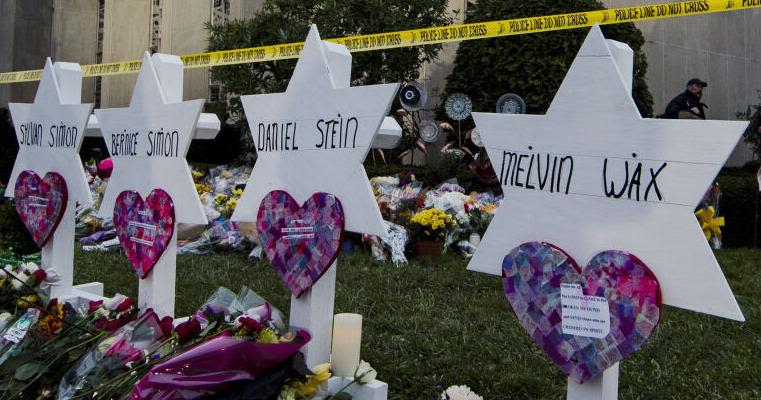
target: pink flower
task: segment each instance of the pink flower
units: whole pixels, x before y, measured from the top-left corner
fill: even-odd
[[[242,325],[240,326],[245,329],[248,334],[261,331],[265,327],[261,323],[250,317],[246,316],[242,316],[238,318],[238,322]]]
[[[88,314],[90,314],[94,312],[100,308],[103,304],[103,300],[99,300],[97,301],[90,301],[88,304]]]
[[[167,337],[171,335],[173,328],[173,318],[169,316],[166,316],[162,318],[160,322],[160,326],[165,337]]]
[[[126,338],[122,338],[112,345],[105,353],[105,357],[115,357],[125,364],[129,362],[134,361],[141,359],[143,355],[142,351],[132,346]]]
[[[47,273],[42,269],[36,269],[32,274],[35,280],[38,284],[44,281],[47,276]]]
[[[122,312],[126,311],[132,307],[134,303],[134,302],[131,298],[127,298],[119,304],[116,308],[117,313],[118,312]]]
[[[178,340],[180,344],[186,343],[201,333],[201,326],[199,321],[191,316],[189,320],[180,324],[176,327],[176,331],[178,335]]]

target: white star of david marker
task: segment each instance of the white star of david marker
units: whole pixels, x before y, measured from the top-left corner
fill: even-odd
[[[114,164],[112,173],[98,215],[112,217],[115,199],[124,190],[136,190],[144,199],[153,189],[162,189],[170,195],[174,204],[176,222],[199,224],[208,223],[202,205],[195,189],[191,171],[185,157],[195,129],[204,100],[172,101],[162,88],[160,78],[171,80],[182,76],[181,72],[161,74],[155,67],[152,57],[165,60],[164,65],[181,69],[182,64],[178,57],[162,54],[149,55],[146,51],[129,107],[125,108],[101,109],[94,111],[101,125],[101,131]],[[183,86],[181,82],[172,82],[174,86]]]
[[[591,29],[546,115],[517,115],[474,113],[474,118],[505,193],[505,199],[467,269],[500,275],[504,256],[524,242],[543,241],[556,245],[571,255],[582,268],[597,253],[606,250],[627,250],[648,265],[660,282],[664,304],[742,321],[743,315],[693,213],[695,208],[735,146],[746,126],[747,122],[642,119],[600,29],[596,26]]]
[[[15,127],[19,146],[19,150],[9,182],[9,189],[4,193],[8,197],[13,197],[15,184],[19,174],[25,170],[32,170],[42,178],[48,172],[56,172],[62,175],[66,182],[69,199],[83,204],[92,204],[92,198],[79,154],[92,104],[79,104],[80,95],[78,86],[75,93],[63,92],[69,88],[60,87],[52,61],[47,58],[42,77],[33,104],[10,103],[9,107]],[[57,63],[56,67],[66,74],[78,74],[81,81],[81,70],[77,64],[65,63]]]
[[[284,93],[242,96],[241,101],[246,114],[258,157],[244,193],[232,217],[236,221],[255,221],[261,200],[269,191],[286,190],[297,202],[302,203],[315,192],[328,192],[338,197],[343,206],[346,230],[385,236],[386,231],[366,174],[362,164],[398,88],[398,84],[390,84],[349,87],[350,55],[345,47],[322,42],[315,26],[311,27],[288,87]]]

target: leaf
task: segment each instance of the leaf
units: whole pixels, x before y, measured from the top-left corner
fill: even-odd
[[[352,395],[346,392],[340,392],[335,395],[332,397],[336,400],[351,400],[353,399]]]
[[[35,362],[31,362],[20,366],[16,371],[14,375],[14,378],[20,381],[27,381],[33,377],[39,372],[43,365]]]
[[[209,332],[211,332],[217,325],[217,321],[212,321],[212,322],[208,324],[204,330],[199,334],[199,337],[204,337],[208,336]]]

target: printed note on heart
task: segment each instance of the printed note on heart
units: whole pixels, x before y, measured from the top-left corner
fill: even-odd
[[[257,229],[264,252],[294,296],[299,297],[320,279],[319,278],[327,271],[337,256],[340,247],[344,226],[344,215],[340,200],[331,194],[325,193],[314,193],[301,207],[286,191],[271,191],[262,199],[257,216]]]
[[[142,279],[148,275],[168,246],[174,233],[175,217],[174,205],[172,199],[168,193],[160,189],[155,189],[144,200],[139,193],[130,190],[121,192],[115,201],[113,219],[116,231],[121,245],[138,276]]]
[[[661,301],[660,289],[657,279],[647,266],[633,255],[625,252],[612,250],[597,253],[582,271],[572,258],[555,245],[539,242],[527,242],[513,249],[503,260],[502,269],[504,291],[521,325],[559,368],[574,381],[581,383],[589,380],[617,362],[629,356],[642,347],[654,330],[659,320]],[[564,313],[571,313],[566,307],[595,307],[586,301],[590,298],[598,299],[609,307],[610,332],[598,339],[590,335],[569,334],[563,328]],[[561,296],[561,284],[565,288],[577,286],[583,288],[583,296],[579,296],[580,303],[573,305],[563,303]],[[580,319],[577,327],[600,326]]]
[[[15,205],[21,220],[29,231],[38,247],[42,248],[53,235],[65,212],[68,199],[67,185],[63,176],[55,172],[48,172],[42,179],[33,171],[25,170],[20,173],[17,179],[14,191]]]

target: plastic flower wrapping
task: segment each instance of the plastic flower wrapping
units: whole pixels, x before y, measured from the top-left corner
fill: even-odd
[[[244,287],[238,294],[224,288],[220,288],[189,317],[176,321],[169,317],[160,318],[151,308],[140,312],[132,299],[119,294],[102,300],[73,304],[34,298],[34,305],[23,308],[11,303],[13,312],[0,312],[0,394],[0,398],[47,398],[68,399],[91,398],[116,399],[192,399],[204,397],[227,398],[276,398],[285,390],[305,399],[323,389],[323,384],[330,375],[328,365],[312,372],[307,369],[299,351],[311,338],[306,330],[288,328],[280,311],[254,292]],[[22,275],[20,264],[14,268],[14,274]],[[24,297],[22,292],[17,292],[16,303]]]

